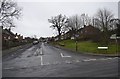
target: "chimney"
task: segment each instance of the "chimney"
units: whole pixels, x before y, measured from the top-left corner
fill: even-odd
[[[3,26],[0,27],[3,29]]]
[[[17,32],[15,35],[17,36]]]
[[[86,27],[86,25],[83,26]]]

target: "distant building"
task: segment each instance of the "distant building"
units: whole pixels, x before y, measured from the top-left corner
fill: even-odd
[[[33,42],[34,40],[33,39],[29,37],[25,37],[24,40],[24,42]]]

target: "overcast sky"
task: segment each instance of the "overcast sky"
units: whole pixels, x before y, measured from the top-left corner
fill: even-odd
[[[16,27],[12,29],[15,34],[17,32],[19,34],[20,34],[24,36],[30,36],[30,37],[34,35],[37,35],[38,39],[40,37],[46,37],[53,36],[58,33],[49,27],[50,23],[49,25],[48,19],[52,17],[50,16],[55,16],[59,14],[64,14],[62,15],[70,16],[76,14],[81,15],[83,13],[87,13],[90,17],[94,16],[97,11],[97,10],[101,8],[101,9],[106,8],[111,11],[112,11],[112,13],[116,16],[114,17],[118,17],[118,3],[116,2],[40,2],[32,0],[30,1],[23,1],[23,2],[19,0],[18,1],[18,6],[22,7],[22,15],[20,19],[15,21],[16,25]]]

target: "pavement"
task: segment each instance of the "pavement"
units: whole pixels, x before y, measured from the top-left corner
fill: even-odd
[[[75,53],[71,51],[68,51],[63,49],[57,48],[46,43],[40,43],[35,45],[34,45],[28,48],[23,48],[27,50],[21,51],[17,50],[15,53],[8,55],[10,56],[3,57],[2,66],[2,76],[5,77],[118,77],[118,61],[119,57],[114,57],[98,56],[83,54],[79,53]],[[21,48],[20,50],[22,50]]]

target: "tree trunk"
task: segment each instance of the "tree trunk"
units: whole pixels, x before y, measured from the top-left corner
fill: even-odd
[[[61,40],[61,30],[62,29],[58,28],[58,32],[59,36],[58,34],[58,39]]]

